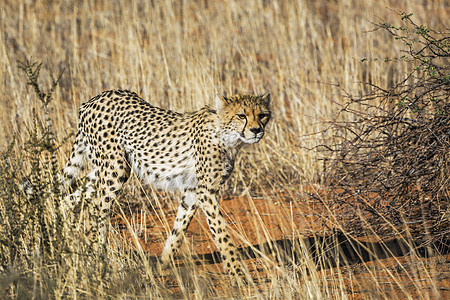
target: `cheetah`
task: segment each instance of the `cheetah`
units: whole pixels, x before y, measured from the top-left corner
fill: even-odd
[[[97,212],[100,222],[98,229],[98,243],[105,243],[109,224],[111,204],[130,176],[131,170],[146,183],[163,190],[181,190],[183,194],[172,230],[167,239],[160,258],[163,264],[168,264],[172,256],[180,247],[186,231],[198,207],[205,213],[210,230],[221,255],[224,266],[228,273],[235,275],[243,275],[238,257],[219,207],[218,194],[220,188],[233,171],[236,156],[242,145],[256,143],[261,140],[265,132],[265,128],[271,117],[270,102],[270,95],[237,94],[228,98],[217,95],[214,106],[206,106],[195,112],[180,113],[153,106],[133,92],[126,90],[112,90],[104,92],[81,105],[78,116],[79,122],[75,141],[69,161],[64,169],[63,185],[67,188],[73,185],[76,178],[80,177],[84,169],[90,169],[86,191],[86,198],[96,193],[99,202]]]

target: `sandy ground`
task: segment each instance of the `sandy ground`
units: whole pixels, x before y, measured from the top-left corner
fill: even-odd
[[[236,246],[247,249],[252,245],[261,245],[268,242],[292,241],[316,235],[326,236],[339,226],[339,220],[334,219],[336,212],[303,193],[279,192],[269,197],[252,197],[248,196],[234,197],[224,196],[221,202],[222,211]],[[347,263],[337,268],[333,267],[319,271],[320,276],[328,279],[321,283],[325,289],[327,284],[336,286],[343,283],[348,297],[352,299],[383,298],[387,295],[397,298],[404,298],[408,294],[426,299],[450,299],[450,255],[421,258],[409,255]],[[137,240],[144,251],[155,258],[162,252],[166,235],[173,223],[176,214],[177,200],[169,202],[144,201],[145,204],[125,204],[117,212],[113,225],[121,236],[133,243]],[[199,255],[200,268],[208,274],[208,278],[213,278],[214,289],[227,289],[225,275],[220,263],[215,263],[211,256],[216,250],[206,223],[204,214],[198,211],[189,228],[180,253],[188,255]],[[268,266],[264,259],[247,257],[245,261],[257,286],[272,284],[277,266]],[[174,294],[180,289],[176,283],[165,282],[166,286],[172,287]],[[136,232],[135,239],[130,235],[130,227]],[[426,274],[416,274],[423,269],[427,270]]]

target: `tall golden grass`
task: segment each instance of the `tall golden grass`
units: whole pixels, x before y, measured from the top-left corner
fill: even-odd
[[[362,58],[376,58],[399,57],[402,49],[384,32],[370,32],[374,27],[371,23],[380,19],[394,23],[398,20],[395,10],[413,12],[417,20],[436,30],[444,29],[449,10],[444,1],[433,1],[423,6],[421,1],[340,1],[336,2],[284,1],[189,1],[181,3],[168,1],[141,2],[115,1],[78,2],[60,1],[5,1],[1,8],[2,47],[1,52],[1,117],[0,140],[3,149],[12,134],[19,131],[29,121],[30,111],[36,105],[18,71],[16,61],[24,56],[31,56],[44,63],[43,83],[61,68],[66,69],[53,104],[55,128],[59,137],[73,131],[77,123],[77,110],[80,104],[106,89],[125,88],[136,91],[152,104],[177,110],[194,110],[211,101],[216,93],[233,93],[237,91],[270,92],[273,96],[274,121],[262,145],[251,149],[248,160],[258,160],[258,171],[278,173],[282,164],[296,171],[294,177],[311,180],[319,171],[310,155],[298,146],[313,146],[315,141],[302,137],[319,130],[321,121],[330,119],[337,108],[342,92],[330,84],[339,84],[351,93],[364,88],[357,82],[368,81],[386,87],[405,71],[401,65],[377,63],[360,63]],[[61,148],[61,162],[65,161],[71,145]]]
[[[333,118],[344,98],[344,91],[354,94],[367,92],[361,81],[387,87],[401,79],[408,70],[409,65],[382,61],[386,58],[399,58],[402,54],[402,45],[394,42],[386,32],[375,31],[372,22],[398,23],[398,12],[414,13],[415,20],[437,30],[449,30],[450,8],[445,0],[425,1],[350,0],[326,1],[237,1],[50,1],[2,0],[0,7],[0,152],[6,150],[13,136],[23,146],[33,122],[32,109],[39,111],[40,105],[18,67],[17,61],[27,57],[43,62],[41,84],[48,87],[52,73],[55,77],[60,69],[65,69],[50,106],[50,110],[57,141],[76,131],[78,106],[103,90],[119,88],[134,90],[153,105],[180,111],[193,111],[212,101],[217,93],[230,95],[238,91],[272,94],[273,119],[263,140],[256,146],[245,148],[239,157],[234,174],[227,184],[226,193],[241,195],[242,205],[256,211],[252,196],[263,196],[275,207],[280,204],[274,196],[280,191],[289,199],[299,199],[297,192],[320,181],[322,169],[315,153],[307,150],[323,142],[327,138],[323,123]],[[225,286],[226,277],[217,268],[215,273],[195,266],[191,260],[185,259],[186,269],[173,271],[175,294],[169,294],[170,285],[157,282],[152,264],[141,251],[140,264],[132,261],[131,247],[117,238],[111,240],[113,271],[108,285],[89,281],[89,276],[63,274],[53,283],[59,287],[57,297],[76,297],[80,295],[101,295],[127,298],[140,296],[200,298],[207,297],[315,298],[345,298],[349,294],[344,283],[350,271],[337,268],[336,273],[316,272],[305,245],[297,245],[305,255],[304,260],[293,265],[281,265],[271,257],[262,255],[259,261],[268,278],[256,278],[258,283],[238,290]],[[407,288],[393,273],[386,274],[407,297],[419,294],[422,299],[438,295],[433,273],[417,262],[417,277],[432,287],[422,294],[419,283]],[[290,237],[298,237],[306,233],[287,210],[279,209],[277,218],[279,223],[291,223]],[[255,216],[251,225],[259,233],[258,244],[274,238],[260,217]],[[244,227],[237,225],[232,229],[235,241],[240,245],[251,246]],[[375,273],[369,272],[375,297],[396,297],[383,290]],[[57,158],[62,167],[67,160],[72,144],[72,138],[58,149]],[[140,182],[133,180],[126,189],[131,196],[141,195]],[[148,194],[145,201],[157,206],[162,204],[153,201],[157,196],[153,190],[145,190]],[[127,228],[135,235],[147,229],[131,222]],[[171,225],[163,214],[156,214],[166,231]],[[85,266],[73,260],[73,265],[79,272]],[[175,200],[168,205],[172,209],[177,205]],[[338,222],[331,217],[330,222],[336,226]],[[33,277],[39,281],[39,273]]]

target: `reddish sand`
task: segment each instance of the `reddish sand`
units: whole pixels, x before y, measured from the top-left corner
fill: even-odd
[[[290,191],[277,193],[270,197],[225,197],[221,202],[222,211],[236,246],[241,247],[249,246],[244,240],[253,245],[284,239],[290,240],[310,236],[314,234],[325,235],[339,227],[339,222],[333,218],[337,213],[303,193],[295,193]],[[395,298],[403,298],[407,292],[415,296],[421,295],[425,298],[440,299],[450,299],[450,255],[414,260],[411,256],[389,258],[350,265],[338,268],[324,269],[324,276],[338,280],[337,272],[341,273],[347,296],[356,299],[362,299],[367,297],[384,298],[378,291],[383,291],[383,295],[391,295]],[[130,238],[129,226],[135,230],[142,248],[151,255],[158,256],[162,251],[167,233],[171,228],[176,214],[177,203],[171,203],[158,206],[156,202],[144,208],[141,204],[124,205],[115,218],[113,224],[120,232],[123,237]],[[198,211],[188,229],[186,242],[181,249],[181,253],[198,254],[206,254],[217,251],[207,226],[204,214]],[[256,258],[245,260],[257,285],[269,284],[260,278],[268,278],[264,272],[273,267],[265,266],[261,260]],[[214,281],[214,289],[227,289],[220,279],[224,275],[221,265],[208,263],[200,267],[219,278]],[[416,274],[422,263],[429,274]],[[340,283],[327,280],[324,284],[339,286]],[[172,291],[177,292],[177,286],[174,282]],[[434,287],[428,283],[433,281]]]

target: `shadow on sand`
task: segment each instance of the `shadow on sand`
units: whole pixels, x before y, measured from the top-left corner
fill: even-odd
[[[292,239],[284,239],[251,246],[237,248],[241,256],[244,259],[256,258],[262,255],[274,255],[286,263],[297,263],[303,260],[304,256],[310,258],[316,265],[322,269],[345,265],[350,265],[373,260],[382,259],[407,255],[414,253],[421,257],[429,257],[441,254],[446,254],[450,253],[450,240],[448,239],[424,246],[410,239],[392,239],[388,241],[373,242],[359,241],[340,232],[327,236],[314,236],[306,238]],[[192,257],[196,264],[212,264],[221,262],[220,252],[216,251],[215,252],[201,255],[196,255]],[[156,257],[150,257],[150,260],[156,260]]]

